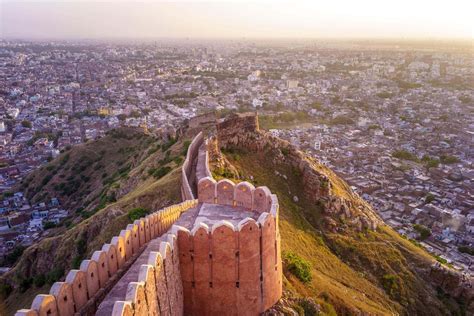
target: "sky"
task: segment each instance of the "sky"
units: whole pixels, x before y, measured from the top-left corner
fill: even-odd
[[[194,0],[183,1],[147,0],[136,1],[132,0],[58,0],[54,1],[38,0],[0,0],[0,37],[20,39],[123,39],[132,38],[140,39],[153,38],[416,38],[420,39],[453,38],[473,39],[474,19],[474,0],[307,0],[216,0],[212,1]]]

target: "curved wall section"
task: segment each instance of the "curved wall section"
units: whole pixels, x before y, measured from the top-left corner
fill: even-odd
[[[190,200],[195,200],[194,194],[192,188],[192,178],[193,164],[197,159],[198,154],[200,146],[203,144],[204,140],[203,133],[201,132],[195,136],[188,148],[186,158],[183,164],[182,169],[182,181],[181,192],[183,201]]]

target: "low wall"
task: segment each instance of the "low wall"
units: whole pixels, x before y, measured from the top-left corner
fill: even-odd
[[[53,315],[68,316],[77,313],[84,315],[93,315],[99,302],[96,296],[104,296],[103,289],[112,287],[118,279],[117,275],[131,265],[145,247],[148,242],[166,232],[180,216],[182,212],[197,205],[197,200],[189,200],[179,204],[164,208],[130,224],[116,236],[112,238],[110,243],[104,244],[101,250],[95,251],[90,259],[81,261],[80,269],[70,270],[64,282],[57,282],[52,285],[49,294],[41,294],[36,296],[30,308],[19,310],[15,315]],[[139,296],[140,289],[137,289],[137,292]]]
[[[266,186],[261,186],[256,188],[250,183],[245,181],[237,184],[227,179],[223,179],[219,181],[214,180],[212,177],[206,177],[199,180],[198,185],[198,201],[201,203],[217,204],[241,207],[262,213],[263,212],[271,212],[273,202],[278,203],[275,194],[274,196]],[[275,212],[274,216],[278,216]]]
[[[183,201],[190,200],[194,200],[195,198],[191,186],[192,167],[193,162],[197,158],[200,146],[202,145],[204,140],[203,133],[201,132],[195,136],[187,150],[186,158],[183,164],[182,169],[182,181],[181,192]]]

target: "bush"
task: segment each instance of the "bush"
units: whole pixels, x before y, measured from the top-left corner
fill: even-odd
[[[458,249],[461,253],[466,253],[470,255],[474,256],[474,248],[467,246],[459,246]]]
[[[396,275],[390,274],[385,274],[382,279],[382,284],[385,291],[391,298],[395,298],[396,299],[400,296],[400,292],[399,279]]]
[[[304,312],[304,316],[315,316],[319,314],[320,312],[318,304],[312,299],[310,298],[303,298],[299,300],[298,305],[301,306]]]
[[[22,127],[26,128],[30,128],[32,127],[32,123],[31,122],[27,120],[23,120],[21,123]]]
[[[39,274],[33,278],[33,284],[37,287],[42,287],[46,282],[46,278],[44,274]]]
[[[431,236],[431,230],[428,228],[422,225],[416,224],[414,224],[413,227],[420,235],[419,239],[422,240],[424,240]]]
[[[459,162],[459,159],[457,157],[453,156],[445,155],[441,155],[440,158],[441,163],[446,164],[454,164]]]
[[[153,176],[157,179],[159,179],[163,177],[171,171],[171,168],[167,166],[166,167],[162,167],[158,169],[153,172]]]
[[[135,208],[128,212],[128,216],[131,222],[132,222],[143,217],[149,213],[149,212],[147,209],[140,207],[136,208]]]
[[[22,246],[16,246],[14,250],[10,253],[7,255],[6,255],[4,264],[8,266],[10,266],[14,264],[21,256],[26,247]]]
[[[33,282],[33,278],[28,278],[26,279],[20,279],[19,284],[19,291],[22,293],[26,292],[31,286]]]
[[[284,253],[284,263],[289,272],[291,273],[304,283],[306,283],[312,280],[311,267],[310,263],[305,260],[294,253],[290,252]]]
[[[59,267],[57,267],[50,271],[46,276],[46,282],[49,284],[51,284],[61,279],[61,278],[64,274],[64,269]]]
[[[45,230],[50,229],[56,227],[56,224],[54,222],[48,221],[44,223],[43,228]]]
[[[182,156],[183,155],[184,157],[187,153],[189,147],[191,143],[191,141],[189,140],[187,140],[183,142]]]
[[[0,282],[0,298],[4,299],[8,297],[11,293],[13,291],[13,287],[10,284],[2,282],[1,284]]]
[[[433,202],[435,200],[435,196],[433,194],[429,193],[425,196],[425,203],[427,204]]]

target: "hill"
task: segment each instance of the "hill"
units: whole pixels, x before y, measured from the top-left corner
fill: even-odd
[[[2,277],[1,289],[4,295],[13,290],[0,306],[0,315],[2,304],[6,314],[11,315],[18,309],[30,305],[35,295],[42,292],[48,291],[50,284],[64,276],[64,272],[77,267],[83,259],[89,256],[103,244],[107,242],[129,223],[143,214],[180,201],[180,169],[189,141],[183,136],[176,140],[162,141],[134,129],[119,129],[110,131],[105,137],[69,149],[47,165],[32,173],[22,185],[29,198],[36,202],[44,201],[53,196],[57,196],[65,208],[75,210],[59,227],[45,231],[48,237],[26,249],[11,271]]]
[[[349,314],[462,315],[472,311],[472,291],[461,290],[461,275],[439,266],[433,257],[415,244],[405,239],[380,221],[372,209],[350,189],[346,183],[326,167],[295,149],[292,145],[258,129],[258,122],[252,122],[253,117],[242,117],[220,124],[218,138],[212,145],[211,162],[213,174],[217,178],[225,176],[237,182],[245,180],[257,185],[266,185],[278,196],[280,205],[280,228],[284,261],[286,298],[299,310],[309,308],[308,298],[316,300],[326,314]]]

